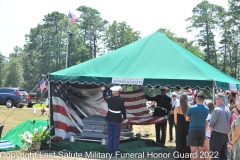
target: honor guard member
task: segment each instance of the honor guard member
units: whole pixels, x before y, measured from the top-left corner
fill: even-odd
[[[170,111],[172,106],[171,105],[171,98],[166,95],[167,88],[165,87],[163,87],[159,90],[161,91],[161,95],[158,95],[154,97],[151,97],[146,94],[145,93],[145,98],[150,101],[156,101],[157,105],[154,111],[153,116],[163,117],[168,115]],[[162,122],[155,124],[156,140],[156,142],[160,143],[164,145],[165,145],[166,137],[166,133],[167,121],[163,121],[165,122]],[[160,138],[160,129],[162,134]]]
[[[118,152],[119,141],[121,133],[122,119],[122,114],[124,119],[125,119],[123,123],[126,123],[127,121],[126,116],[126,112],[124,104],[124,100],[119,96],[119,90],[120,92],[122,88],[119,86],[115,86],[110,88],[112,92],[112,97],[108,98],[105,98],[106,103],[107,101],[108,107],[108,112],[106,116],[106,119],[108,123],[108,153],[112,154],[114,157],[117,150]]]

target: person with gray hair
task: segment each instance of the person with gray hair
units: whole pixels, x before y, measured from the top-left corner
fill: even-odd
[[[224,99],[225,101],[225,94],[221,93],[219,93],[215,95],[215,99],[216,105],[217,107],[213,110],[210,121],[210,132],[211,136],[210,143],[210,150],[212,154],[212,160],[213,158],[218,159],[222,159],[227,160],[227,154],[228,150],[227,149],[228,139],[228,135],[230,128],[230,120],[231,114],[229,108],[225,106]]]
[[[173,130],[174,125],[176,127],[174,123],[174,110],[175,106],[179,104],[179,101],[177,97],[177,93],[176,92],[172,92],[171,97],[171,103],[172,105],[171,110],[169,114],[168,120],[169,128],[169,141],[167,142],[172,142],[173,140],[173,131],[172,133]]]

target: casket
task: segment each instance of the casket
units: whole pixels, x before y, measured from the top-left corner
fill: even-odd
[[[83,125],[84,123],[83,130],[85,132],[98,132],[107,133],[107,121],[105,120],[105,116],[95,115],[91,116],[90,116],[83,119]]]
[[[107,127],[107,122],[105,118],[105,116],[95,115],[91,116],[90,116],[83,119],[83,124],[84,124],[83,128],[83,132],[81,132],[81,134],[80,138],[76,138],[79,140],[86,140],[95,141],[99,140],[100,143],[103,140],[101,139],[106,139],[108,138]],[[121,136],[128,137],[132,138],[134,134],[132,131],[133,130],[132,125],[130,125],[123,123],[122,125]]]

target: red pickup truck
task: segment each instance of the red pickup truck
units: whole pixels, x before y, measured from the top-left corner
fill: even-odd
[[[37,93],[28,93],[28,103],[27,107],[30,108],[32,108],[34,104],[41,103],[42,103],[41,99],[42,98],[38,97]]]

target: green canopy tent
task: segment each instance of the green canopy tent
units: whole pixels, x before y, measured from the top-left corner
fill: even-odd
[[[193,88],[197,87],[202,88],[216,88],[229,89],[229,85],[237,89],[240,89],[240,81],[231,77],[212,66],[188,51],[159,32],[156,32],[135,42],[116,50],[104,55],[77,65],[49,74],[49,82],[56,82],[84,83],[93,84],[91,83],[100,84],[129,84],[146,86],[150,85],[151,86],[189,87]]]
[[[215,68],[180,46],[158,31],[152,34],[135,42],[123,47],[104,55],[77,65],[52,73],[48,74],[48,83],[50,103],[50,125],[61,125],[57,121],[63,121],[65,118],[60,118],[53,122],[53,117],[61,114],[57,112],[61,112],[65,116],[67,115],[66,111],[60,108],[70,107],[65,104],[71,102],[65,99],[61,100],[58,99],[74,93],[69,94],[69,92],[75,83],[84,84],[119,84],[130,85],[153,86],[151,87],[160,86],[169,86],[173,88],[177,86],[182,87],[187,87],[196,88],[194,87],[204,88],[208,87],[213,89],[213,96],[215,88],[229,89],[230,86],[236,89],[240,89],[240,81],[231,77]],[[58,132],[63,130],[54,129]],[[55,111],[57,114],[54,115]]]

